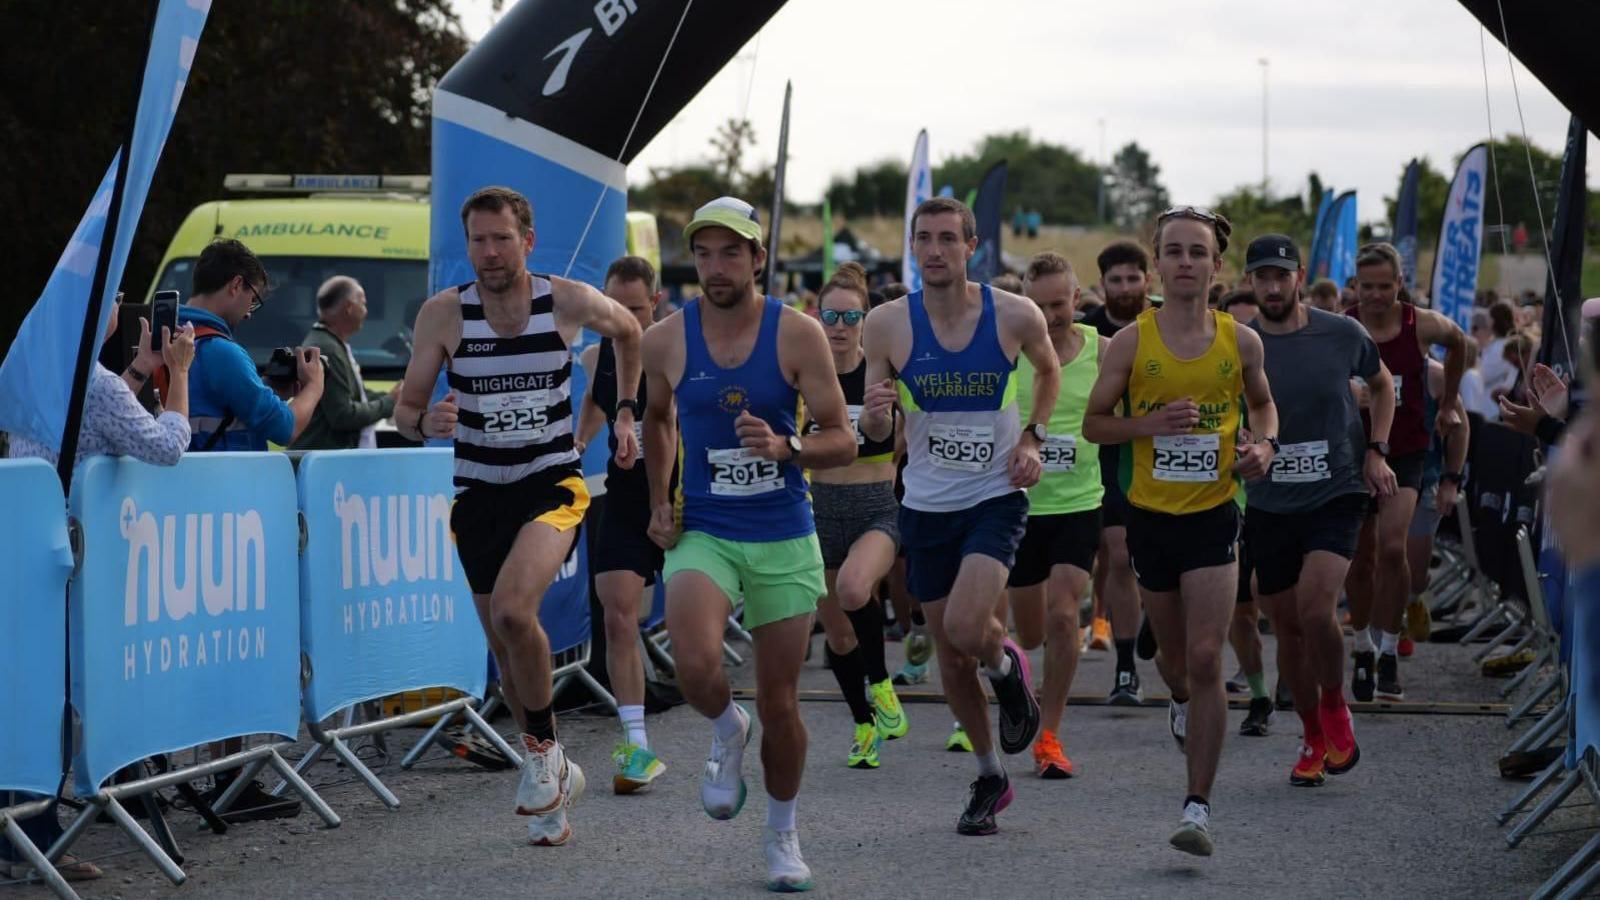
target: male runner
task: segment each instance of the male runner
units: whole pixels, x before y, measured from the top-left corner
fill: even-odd
[[[947,701],[971,744],[980,771],[956,830],[964,835],[994,834],[994,816],[1011,802],[1014,793],[992,745],[986,700],[977,673],[981,663],[1000,704],[999,727],[1001,750],[1015,754],[1030,746],[1041,720],[1026,656],[1008,637],[995,613],[1027,521],[1027,489],[1038,481],[1047,421],[1058,391],[1059,365],[1040,311],[1030,300],[966,281],[966,266],[977,245],[975,218],[966,205],[949,198],[932,198],[914,210],[909,251],[916,255],[925,288],[872,311],[863,337],[869,385],[860,422],[865,439],[879,441],[890,437],[892,407],[898,402],[905,416],[908,458],[899,524],[907,555],[908,589],[921,603],[935,643]],[[1034,366],[1033,403],[1024,428],[1016,410],[1016,359],[1023,353]]]
[[[1135,649],[1140,630],[1140,600],[1127,548],[1127,502],[1120,479],[1122,445],[1099,445],[1101,479],[1103,487],[1101,540],[1094,572],[1095,592],[1110,620],[1116,656],[1115,680],[1108,699],[1113,705],[1138,706],[1144,697],[1135,665]],[[1118,241],[1104,247],[1097,259],[1104,304],[1086,314],[1082,323],[1095,327],[1101,336],[1110,339],[1151,306],[1148,252],[1133,241]]]
[[[1084,438],[1096,442],[1132,442],[1128,544],[1147,615],[1159,647],[1158,667],[1172,694],[1168,727],[1187,755],[1188,785],[1182,820],[1169,841],[1178,849],[1198,855],[1212,854],[1208,799],[1224,737],[1226,705],[1220,658],[1236,594],[1239,480],[1264,476],[1276,450],[1277,416],[1262,367],[1262,344],[1254,331],[1236,326],[1230,315],[1207,309],[1208,287],[1219,270],[1231,227],[1225,218],[1204,209],[1184,205],[1167,210],[1157,219],[1156,262],[1166,294],[1163,307],[1140,314],[1135,326],[1112,338],[1084,419]],[[1241,394],[1248,409],[1251,438],[1241,430]],[[1129,408],[1126,417],[1113,412],[1126,392]]]
[[[412,440],[454,437],[456,499],[450,522],[482,625],[502,673],[501,690],[523,733],[524,755],[516,812],[529,817],[529,840],[538,845],[559,845],[571,838],[565,810],[582,794],[583,774],[557,741],[552,706],[551,649],[537,616],[542,596],[572,550],[588,499],[574,444],[570,396],[571,348],[582,327],[590,328],[615,342],[621,384],[638,383],[640,326],[625,308],[586,284],[527,272],[526,259],[536,243],[531,207],[523,195],[504,187],[487,187],[471,195],[460,210],[476,282],[442,291],[424,303],[417,316],[413,349],[393,421]],[[637,454],[630,408],[619,416],[618,466],[632,467]],[[441,365],[446,367],[450,393],[430,408],[427,403]],[[634,405],[630,395],[618,404]]]
[[[1082,439],[1082,419],[1107,341],[1092,326],[1073,323],[1080,288],[1069,261],[1048,250],[1033,257],[1027,266],[1023,290],[1044,314],[1051,343],[1060,363],[1060,388],[1049,418],[1041,459],[1042,472],[1038,484],[1030,489],[1028,524],[1007,584],[1019,642],[1026,651],[1045,644],[1043,688],[1040,696],[1041,730],[1033,745],[1035,772],[1043,779],[1065,779],[1076,773],[1059,739],[1060,724],[1078,661],[1078,628],[1080,600],[1088,583],[1099,543],[1101,487],[1098,448]],[[1018,410],[1032,407],[1032,366],[1023,357],[1017,367]]]
[[[1378,448],[1368,443],[1349,384],[1352,377],[1364,379],[1372,390],[1371,428],[1378,442],[1388,436],[1394,413],[1392,380],[1370,335],[1353,319],[1310,307],[1299,299],[1305,274],[1296,245],[1284,235],[1266,234],[1253,240],[1245,258],[1260,314],[1251,325],[1264,345],[1266,373],[1280,411],[1280,448],[1267,478],[1247,484],[1249,511],[1245,523],[1246,549],[1255,562],[1260,599],[1275,627],[1279,675],[1289,686],[1305,735],[1289,781],[1298,786],[1321,785],[1324,775],[1348,772],[1360,758],[1343,692],[1343,641],[1335,607],[1372,494],[1384,498],[1395,492],[1395,477]]]
[[[649,537],[650,499],[645,466],[622,469],[613,458],[607,464],[605,501],[590,559],[597,596],[604,611],[607,671],[624,735],[612,754],[617,771],[613,778],[614,793],[627,794],[645,790],[666,768],[651,749],[644,722],[645,678],[639,647],[639,610],[646,587],[652,584],[663,563],[662,551]],[[590,388],[580,409],[576,443],[580,456],[603,424],[610,426],[609,448],[616,455],[619,387],[617,358],[613,341],[604,339],[584,350],[580,360],[589,377]],[[663,296],[658,289],[654,267],[642,257],[624,256],[609,265],[603,291],[632,314],[643,332],[653,326],[655,309]],[[642,417],[633,423],[634,439],[642,443]],[[645,402],[644,386],[637,383],[636,403]]]
[[[698,209],[685,231],[704,294],[645,334],[644,352],[648,394],[645,439],[652,509],[650,535],[666,551],[667,619],[680,686],[691,706],[713,722],[713,741],[701,778],[701,802],[712,819],[732,819],[742,808],[746,794],[741,758],[752,727],[748,714],[733,701],[722,663],[722,636],[733,601],[742,596],[744,624],[754,634],[758,712],[764,729],[761,746],[769,808],[763,841],[770,891],[804,891],[812,886],[811,874],[801,855],[794,815],[808,740],[798,709],[797,683],[818,598],[825,592],[821,556],[802,469],[844,466],[854,458],[856,444],[822,329],[814,319],[756,291],[756,278],[766,261],[755,210],[742,200],[724,196]],[[801,399],[819,428],[800,438],[796,418]],[[674,498],[667,491],[676,453],[680,479]],[[681,439],[674,441],[673,402]]]
[[[1427,392],[1425,396],[1425,426],[1431,434],[1417,506],[1407,537],[1407,557],[1411,575],[1410,596],[1404,615],[1406,634],[1399,642],[1399,656],[1409,656],[1414,642],[1427,640],[1431,632],[1430,583],[1429,563],[1432,557],[1435,535],[1443,517],[1454,511],[1457,494],[1465,478],[1464,468],[1470,441],[1470,426],[1463,403],[1458,395],[1457,415],[1462,423],[1445,438],[1435,434],[1439,395],[1443,388],[1444,374],[1443,364],[1431,358],[1427,362]]]
[[[1352,693],[1357,701],[1371,701],[1375,693],[1384,699],[1400,700],[1405,697],[1398,673],[1398,645],[1410,579],[1405,543],[1420,490],[1429,434],[1424,421],[1425,362],[1430,346],[1444,347],[1446,354],[1436,430],[1446,437],[1459,426],[1456,401],[1465,363],[1467,337],[1453,321],[1437,313],[1400,300],[1401,270],[1398,252],[1388,243],[1361,246],[1356,260],[1358,304],[1345,312],[1366,326],[1391,374],[1397,407],[1388,442],[1374,441],[1380,453],[1387,455],[1400,487],[1393,496],[1379,499],[1376,512],[1363,526],[1358,550],[1346,579],[1354,638]]]

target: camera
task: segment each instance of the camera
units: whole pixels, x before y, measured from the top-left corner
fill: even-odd
[[[298,379],[298,364],[296,354],[293,348],[280,347],[274,349],[271,356],[262,373],[263,379],[269,383],[282,386],[292,386]]]

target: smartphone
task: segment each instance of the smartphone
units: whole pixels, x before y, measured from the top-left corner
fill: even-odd
[[[155,292],[151,306],[151,349],[158,352],[162,350],[162,328],[166,327],[171,335],[177,332],[177,310],[180,292],[173,290]]]

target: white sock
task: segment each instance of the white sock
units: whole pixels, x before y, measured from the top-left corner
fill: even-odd
[[[643,705],[621,705],[618,709],[619,718],[624,729],[626,742],[645,749],[649,748],[644,721],[645,711]]]
[[[999,680],[1004,678],[1010,674],[1013,663],[1010,655],[1002,652],[1000,662],[997,666],[985,666],[985,672],[991,680]]]
[[[988,776],[1001,775],[1003,771],[998,754],[992,749],[986,753],[975,754],[980,776]]]
[[[718,738],[725,743],[730,743],[738,738],[741,728],[741,722],[737,712],[736,704],[731,699],[728,707],[720,714],[713,719],[714,730]]]
[[[1399,640],[1399,633],[1381,632],[1381,653],[1386,654],[1396,654]]]
[[[777,831],[792,831],[796,829],[796,815],[797,797],[786,801],[779,800],[768,795],[767,827]]]
[[[1359,629],[1354,631],[1353,638],[1353,650],[1356,652],[1363,652],[1372,653],[1376,652],[1376,647],[1373,641],[1371,633],[1369,629]]]

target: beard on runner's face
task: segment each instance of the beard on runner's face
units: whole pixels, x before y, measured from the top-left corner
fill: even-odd
[[[730,308],[737,305],[750,291],[754,281],[748,281],[738,284],[724,276],[714,276],[702,284],[704,295],[714,305],[720,308]]]

